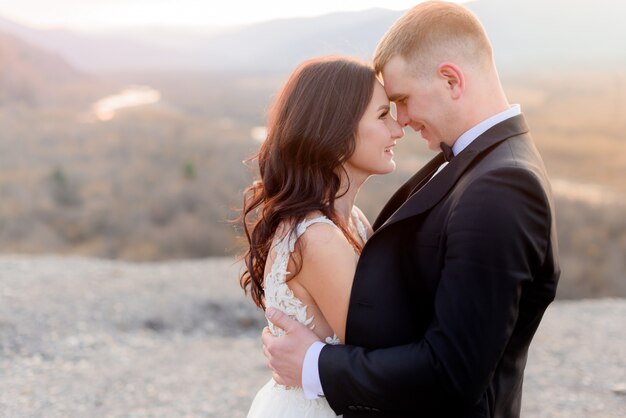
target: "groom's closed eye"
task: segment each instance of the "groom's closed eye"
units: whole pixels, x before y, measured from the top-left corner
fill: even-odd
[[[406,100],[406,96],[404,95],[393,95],[389,96],[389,98],[390,101],[396,104],[400,103],[404,103]]]

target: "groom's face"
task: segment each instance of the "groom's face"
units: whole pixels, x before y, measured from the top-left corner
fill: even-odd
[[[382,73],[385,91],[390,99],[396,104],[397,112],[397,120],[403,127],[408,126],[420,134],[427,142],[431,150],[438,151],[440,142],[445,141],[449,137],[451,111],[446,90],[442,88],[441,81],[434,75],[417,75],[417,71],[413,71],[402,57],[395,56],[384,67]]]

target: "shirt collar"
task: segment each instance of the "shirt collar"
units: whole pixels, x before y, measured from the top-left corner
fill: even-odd
[[[514,104],[506,110],[490,117],[479,123],[461,135],[455,142],[452,147],[452,150],[455,156],[461,152],[479,136],[492,127],[505,120],[518,115],[521,114],[521,108],[519,104]]]

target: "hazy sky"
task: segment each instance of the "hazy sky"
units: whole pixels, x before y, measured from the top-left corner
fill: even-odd
[[[121,27],[166,25],[171,26],[206,26],[240,24],[286,17],[319,15],[335,11],[348,10],[358,10],[377,7],[399,10],[409,8],[420,0],[314,0],[310,1],[284,0],[125,0],[0,0],[0,16],[25,24],[38,27],[63,27],[77,29],[93,29],[97,30]]]

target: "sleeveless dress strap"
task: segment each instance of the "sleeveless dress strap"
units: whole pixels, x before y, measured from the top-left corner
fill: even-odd
[[[278,255],[279,251],[282,254],[289,254],[294,251],[296,242],[304,233],[309,226],[316,223],[324,223],[332,226],[338,229],[337,225],[325,216],[320,216],[315,218],[302,221],[297,226],[294,231],[288,234],[277,243],[275,247]],[[353,206],[352,213],[353,219],[356,225],[360,237],[365,243],[367,240],[367,233],[365,227],[360,218],[355,208]],[[280,257],[276,257],[275,262]]]
[[[329,219],[325,216],[322,216],[308,220],[303,221],[296,227],[295,234],[290,234],[289,249],[290,253],[294,251],[295,242],[301,237],[309,226],[316,223],[323,223],[328,224],[336,228],[338,227]]]
[[[337,227],[331,220],[324,216],[322,216],[315,218],[300,222],[295,229],[276,242],[275,247],[276,255],[271,271],[278,270],[282,270],[286,269],[289,256],[294,250],[296,241],[301,237],[309,226],[315,223],[325,223],[337,228]]]

